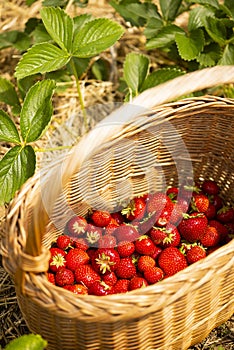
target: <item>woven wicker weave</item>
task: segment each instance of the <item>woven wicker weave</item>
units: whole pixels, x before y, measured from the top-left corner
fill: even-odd
[[[127,293],[101,297],[91,296],[76,296],[72,293],[50,284],[45,275],[49,258],[48,247],[61,232],[70,215],[86,213],[89,207],[103,208],[112,210],[123,201],[147,191],[162,189],[171,184],[179,184],[182,179],[195,180],[209,178],[216,180],[222,189],[222,195],[226,202],[234,205],[234,100],[209,96],[189,98],[167,103],[190,92],[221,84],[234,82],[234,66],[223,67],[219,66],[188,74],[145,92],[135,99],[131,105],[126,105],[112,113],[87,134],[70,153],[39,172],[25,184],[10,206],[4,229],[5,233],[2,244],[3,263],[6,269],[15,279],[19,305],[31,331],[41,334],[49,343],[48,349],[72,350],[77,349],[176,350],[186,349],[204,339],[212,329],[229,319],[234,312],[234,240],[214,252],[201,261],[154,285]]]

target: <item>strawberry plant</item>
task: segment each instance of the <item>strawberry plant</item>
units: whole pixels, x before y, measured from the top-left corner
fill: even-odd
[[[177,67],[186,71],[191,71],[207,67],[218,65],[234,65],[234,8],[233,1],[229,0],[220,1],[216,0],[159,0],[159,6],[148,1],[132,0],[111,0],[110,3],[115,10],[130,24],[142,28],[146,40],[145,49],[153,54],[155,49],[161,53],[164,58],[168,59]],[[178,20],[180,15],[187,12],[188,16],[188,20],[186,24],[179,24]],[[144,78],[145,70],[142,65],[147,65],[146,58],[140,58],[142,67],[140,76]],[[138,81],[138,88],[142,89],[142,79]],[[136,85],[131,84],[130,87],[133,91],[136,90]],[[229,88],[228,93],[233,97],[233,92]]]

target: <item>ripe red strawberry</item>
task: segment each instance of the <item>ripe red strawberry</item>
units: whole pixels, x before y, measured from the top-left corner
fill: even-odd
[[[137,230],[140,234],[144,234],[148,232],[153,226],[156,220],[156,214],[154,213],[149,213],[145,215],[145,216],[142,220],[138,221],[137,220],[131,223],[137,228]]]
[[[69,250],[68,254],[67,252],[66,261],[67,261],[66,266],[69,269],[73,271],[75,271],[78,266],[86,264],[88,263],[90,259],[88,254],[84,250],[76,248],[73,249]]]
[[[105,227],[105,231],[104,229],[105,233],[103,234],[107,235],[111,235],[119,225],[116,223],[111,223],[111,222]]]
[[[163,228],[154,226],[149,232],[149,234],[155,245],[159,245],[161,247],[175,246],[179,246],[181,238],[180,239],[180,234],[176,226],[172,225],[173,224],[168,224],[168,226]]]
[[[146,204],[145,200],[141,197],[136,197],[132,199],[127,206],[121,210],[121,214],[125,216],[128,220],[129,221],[137,220],[141,220],[144,216],[145,212]]]
[[[112,248],[100,248],[96,250],[96,251],[93,255],[91,261],[92,266],[94,270],[101,274],[107,273],[105,272],[107,271],[115,271],[120,261],[120,257],[118,251]]]
[[[87,295],[88,293],[88,288],[85,286],[81,284],[75,284],[71,285],[67,285],[63,286],[63,288],[70,291],[75,294],[80,295]]]
[[[115,284],[117,281],[117,277],[115,273],[116,272],[110,271],[112,272],[107,271],[104,275],[103,273],[102,279],[104,282],[110,286],[116,285]]]
[[[194,263],[206,257],[206,250],[200,245],[194,245],[196,246],[191,246],[190,249],[188,249],[186,256],[189,265],[190,264]]]
[[[170,276],[171,276],[187,267],[188,265],[187,261],[185,257],[180,251],[177,247],[168,247],[163,250],[160,254],[158,258],[158,262],[159,266],[163,271],[165,275]]]
[[[141,235],[135,242],[135,249],[137,253],[144,255],[150,255],[154,253],[155,249],[155,245],[151,238],[147,235]]]
[[[124,293],[128,292],[128,288],[129,284],[130,281],[127,279],[119,279],[113,287],[113,291],[112,289],[113,294]]]
[[[144,271],[144,277],[147,281],[149,284],[153,284],[158,282],[164,278],[164,273],[162,269],[158,267],[154,266],[156,267],[150,267],[145,270]]]
[[[211,195],[210,198],[211,203],[215,206],[216,212],[223,206],[223,201],[221,197],[220,198],[219,194],[213,194],[215,195]]]
[[[111,213],[111,217],[115,220],[118,225],[119,225],[123,224],[125,219],[123,215],[122,216],[121,212],[113,212],[115,213]]]
[[[105,235],[101,237],[100,238],[98,241],[98,248],[112,248],[116,247],[117,243],[116,237],[111,234],[107,234],[109,235]]]
[[[218,232],[220,239],[220,243],[226,242],[226,240],[228,236],[228,230],[226,226],[217,220],[213,219],[214,220],[209,220],[208,224],[210,225],[208,226],[215,227]]]
[[[162,210],[156,214],[156,218],[155,225],[160,226],[162,227],[167,225],[169,222],[171,218],[172,213],[174,209],[174,203],[172,201],[168,201]]]
[[[162,248],[156,245],[155,244],[155,249],[154,253],[149,256],[151,257],[156,261],[158,257],[162,250]]]
[[[54,285],[56,284],[55,281],[55,274],[50,272],[47,272],[46,274],[48,281]]]
[[[169,187],[166,192],[166,195],[169,196],[170,199],[175,200],[176,200],[179,190],[179,188],[177,187]]]
[[[215,182],[217,181],[211,180],[204,180],[202,184],[202,191],[207,194],[210,195],[215,195],[219,193],[220,189],[217,183]]]
[[[171,199],[165,194],[167,193],[160,192],[156,192],[158,193],[150,194],[149,196],[147,204],[147,212],[150,213],[155,212],[160,213],[164,208],[167,204],[171,202]]]
[[[234,221],[234,208],[228,206],[224,206],[218,210],[216,217],[217,220],[223,223],[229,223]]]
[[[102,233],[103,229],[99,227],[97,227],[89,223],[87,226],[85,234],[85,238],[87,243],[89,246],[98,247],[98,242],[101,237],[102,237]]]
[[[112,290],[113,288],[114,287],[110,286],[103,281],[96,281],[89,287],[88,294],[91,295],[102,296],[110,294],[112,294]]]
[[[122,241],[118,243],[117,250],[121,258],[127,257],[131,256],[134,252],[135,250],[135,246],[133,242],[126,241]]]
[[[214,219],[216,215],[216,209],[213,203],[209,202],[209,205],[207,209],[204,213],[206,216],[208,220]]]
[[[85,218],[81,216],[75,215],[77,216],[72,217],[67,223],[66,227],[66,231],[67,231],[69,236],[79,236],[83,234],[84,234],[85,231],[87,226],[87,222]]]
[[[72,245],[76,248],[81,249],[85,251],[87,251],[87,249],[89,248],[89,244],[88,246],[86,239],[85,241],[85,238],[80,237],[79,239],[79,237],[75,237],[74,239],[73,237]]]
[[[93,211],[90,217],[90,218],[95,226],[101,227],[105,227],[110,223],[111,219],[112,218],[110,213],[106,211],[96,210],[94,211]]]
[[[65,250],[71,247],[72,245],[72,241],[71,237],[70,237],[66,235],[62,235],[58,236],[58,237],[56,241],[56,244],[58,248]]]
[[[116,269],[115,272],[118,278],[123,279],[130,279],[136,275],[136,268],[131,258],[127,257],[128,258],[122,258],[118,264]]]
[[[96,281],[102,280],[101,279],[101,278],[97,272],[93,269],[91,265],[80,265],[75,271],[75,279],[77,283],[80,283],[84,285],[88,288]]]
[[[66,266],[66,252],[63,250],[59,248],[55,247],[51,248],[50,247],[50,252],[51,256],[49,262],[49,268],[50,272],[54,272],[54,273],[58,271],[58,269],[59,269]]]
[[[182,237],[186,240],[190,242],[196,242],[197,240],[201,240],[201,239],[204,235],[208,224],[208,220],[205,215],[204,213],[193,212],[191,215],[187,214],[184,214],[182,221],[178,224],[178,229]]]
[[[138,238],[139,238],[140,234],[139,233],[134,226],[126,224],[122,224],[115,230],[113,234],[116,238],[118,242],[124,241],[128,241],[133,242]]]
[[[143,255],[139,257],[137,264],[138,269],[140,272],[144,272],[147,269],[155,266],[156,265],[155,258],[154,260],[151,256],[145,255]]]
[[[209,206],[209,202],[210,203],[208,198],[205,194],[201,193],[194,193],[191,199],[191,209],[195,212],[202,212],[202,213],[206,212]]]
[[[200,241],[202,245],[206,247],[210,247],[218,245],[220,241],[220,236],[217,229],[215,228],[216,227],[208,226],[204,236],[202,237]]]
[[[74,273],[69,269],[65,268],[61,268],[56,272],[55,277],[55,281],[56,285],[61,286],[68,285],[72,285],[74,282]]]
[[[135,276],[130,280],[128,290],[130,291],[148,286],[148,283],[146,279],[142,277]]]
[[[174,225],[178,225],[181,220],[182,220],[183,216],[184,213],[187,212],[188,206],[189,206],[187,202],[184,203],[184,202],[180,200],[174,203],[173,209],[170,216],[169,221],[170,223]]]

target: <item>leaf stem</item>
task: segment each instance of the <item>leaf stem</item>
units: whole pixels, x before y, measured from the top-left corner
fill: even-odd
[[[71,58],[71,65],[73,72],[75,78],[77,91],[80,104],[82,113],[83,115],[84,122],[86,133],[88,130],[88,124],[86,110],[84,104],[83,96],[80,87],[80,82],[75,65],[73,58]]]

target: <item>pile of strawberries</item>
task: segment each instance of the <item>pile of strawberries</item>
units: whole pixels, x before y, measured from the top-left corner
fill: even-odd
[[[232,239],[234,231],[234,209],[230,206],[226,205],[220,195],[220,188],[214,180],[206,180],[192,187],[185,186],[181,188],[171,187],[165,193],[159,192],[134,198],[125,206],[114,213],[98,210],[92,210],[84,217],[76,215],[69,220],[64,231],[51,246],[50,251],[51,255],[47,277],[50,282],[77,294],[85,294],[101,296],[111,294],[124,293],[156,283],[176,273],[203,258]]]

